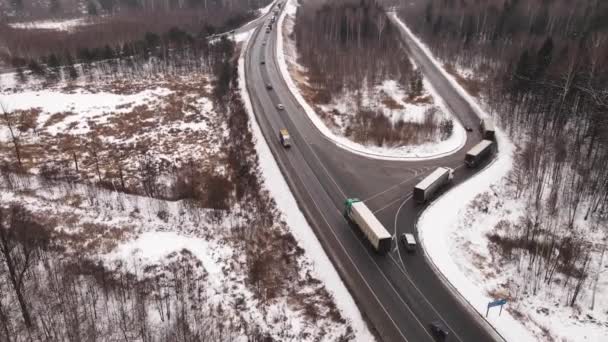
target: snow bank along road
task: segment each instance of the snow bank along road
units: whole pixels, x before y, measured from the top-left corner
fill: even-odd
[[[450,331],[449,341],[490,341],[496,339],[481,318],[457,298],[433,270],[420,250],[415,254],[406,254],[402,246],[395,240],[392,251],[384,256],[377,255],[355,227],[349,225],[342,215],[344,199],[352,197],[361,198],[392,234],[415,232],[415,222],[423,207],[415,205],[411,198],[414,185],[437,166],[447,166],[456,169],[454,183],[462,182],[476,172],[463,166],[464,154],[482,138],[478,132],[469,132],[466,145],[453,155],[438,159],[412,162],[369,159],[342,149],[324,138],[297,103],[284,81],[276,61],[276,26],[269,34],[263,26],[256,29],[246,48],[245,63],[246,82],[256,117],[271,150],[299,204],[330,258],[379,337],[385,341],[434,341],[427,327],[431,321],[441,321]],[[473,125],[478,120],[470,106],[450,84],[421,50],[410,47],[413,57],[451,109],[465,125]],[[280,145],[278,134],[279,128],[287,128],[292,136],[292,147],[286,150]],[[277,103],[283,103],[285,110],[277,110]],[[271,84],[273,89],[267,89],[266,84]]]

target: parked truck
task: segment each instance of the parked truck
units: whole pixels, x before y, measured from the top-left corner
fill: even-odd
[[[480,128],[482,135],[483,139],[490,140],[494,141],[495,137],[495,129],[493,123],[488,119],[482,119],[480,123]]]
[[[494,142],[490,140],[483,140],[469,150],[465,156],[465,163],[468,167],[473,168],[478,166],[483,159],[490,155],[493,149]]]
[[[436,192],[444,186],[451,182],[453,178],[453,169],[445,167],[439,167],[428,176],[416,185],[414,188],[413,196],[415,201],[419,203],[423,203],[430,199]]]
[[[384,254],[390,251],[391,247],[392,237],[382,224],[365,204],[358,199],[347,199],[345,203],[345,216],[357,225],[374,248],[377,253]]]

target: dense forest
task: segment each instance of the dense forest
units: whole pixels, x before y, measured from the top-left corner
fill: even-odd
[[[317,110],[330,126],[337,116],[346,117],[346,126],[343,133],[354,141],[364,144],[373,144],[377,146],[392,146],[415,145],[435,140],[439,136],[443,138],[450,136],[453,122],[443,119],[435,106],[426,111],[424,120],[417,122],[398,120],[394,122],[377,106],[366,102],[382,102],[389,110],[402,110],[403,106],[386,97],[382,98],[382,92],[374,89],[387,80],[394,80],[407,95],[406,102],[429,104],[429,97],[421,99],[423,94],[423,75],[415,70],[401,42],[398,31],[390,24],[386,13],[378,2],[370,0],[342,0],[338,1],[314,0],[301,2],[297,12],[293,33],[297,46],[298,62],[305,67],[306,85],[307,89],[303,91],[312,103],[318,105],[328,104],[333,100],[339,99],[346,94],[355,94],[354,102],[357,108],[353,109],[354,113],[324,112],[319,106]]]
[[[303,2],[298,10],[294,32],[301,61],[310,71],[308,75],[311,82],[317,87],[324,87],[330,93],[338,93],[345,88],[349,90],[358,90],[364,81],[373,86],[389,76],[407,85],[413,68],[406,54],[401,50],[397,31],[389,23],[386,14],[380,6],[373,1],[366,0],[362,1],[354,0],[328,1],[316,0]]]
[[[459,1],[447,0],[418,0],[397,7],[398,13],[412,30],[426,42],[437,57],[454,69],[471,69],[474,78],[483,82],[479,95],[499,124],[522,150],[517,154],[516,172],[511,176],[519,197],[528,203],[531,209],[524,221],[516,224],[518,228],[492,237],[492,241],[502,246],[507,255],[516,250],[527,251],[519,254],[529,263],[535,284],[550,283],[556,269],[578,280],[570,296],[570,305],[574,305],[582,283],[587,276],[591,253],[602,249],[602,241],[588,241],[577,220],[596,222],[591,225],[607,234],[605,221],[608,209],[608,170],[604,167],[608,161],[608,20],[608,2],[596,0],[528,0]],[[393,6],[399,2],[387,2]]]
[[[129,55],[134,47],[143,41],[155,48],[162,35],[171,35],[167,39],[184,41],[201,40],[213,33],[226,31],[239,26],[255,16],[254,10],[268,4],[271,0],[221,0],[173,2],[165,1],[111,1],[92,2],[98,4],[108,3],[111,7],[91,13],[76,13],[69,16],[81,20],[80,24],[68,30],[56,30],[21,27],[15,27],[9,23],[18,20],[27,22],[35,19],[29,16],[19,17],[10,17],[10,22],[0,21],[0,42],[4,48],[0,51],[0,62],[16,67],[23,66],[23,59],[32,59],[38,62],[46,62],[53,55],[66,59],[73,58],[79,60],[82,54],[87,54],[86,50],[105,50],[113,53],[98,57],[106,59],[118,55],[122,56]],[[52,14],[44,12],[42,18],[56,18]]]

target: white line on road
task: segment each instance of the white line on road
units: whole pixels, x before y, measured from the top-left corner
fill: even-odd
[[[400,197],[392,201],[383,207],[372,212],[375,214],[386,209],[390,207],[399,201],[403,199],[403,197]],[[407,202],[412,196],[412,194],[411,192],[407,194],[404,200]]]
[[[402,258],[398,248],[398,253],[400,262],[403,268],[399,267],[399,263],[392,259],[396,264],[406,278],[433,311],[441,320],[453,333],[458,340],[462,342],[462,340],[457,334],[454,329],[450,327],[450,326],[446,321],[439,313],[430,302],[424,295],[412,280],[409,276],[403,269],[405,269],[405,265],[402,260]],[[400,212],[403,206],[408,202],[410,198],[404,200],[397,211],[394,218],[394,234],[397,235],[398,217]]]

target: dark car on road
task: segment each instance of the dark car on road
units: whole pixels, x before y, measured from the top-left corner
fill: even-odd
[[[432,334],[434,338],[438,341],[445,341],[449,335],[448,331],[442,323],[438,321],[433,321],[435,322],[430,323],[429,327]]]
[[[271,84],[269,83],[267,83],[266,86],[267,89],[271,90],[273,88]]]

